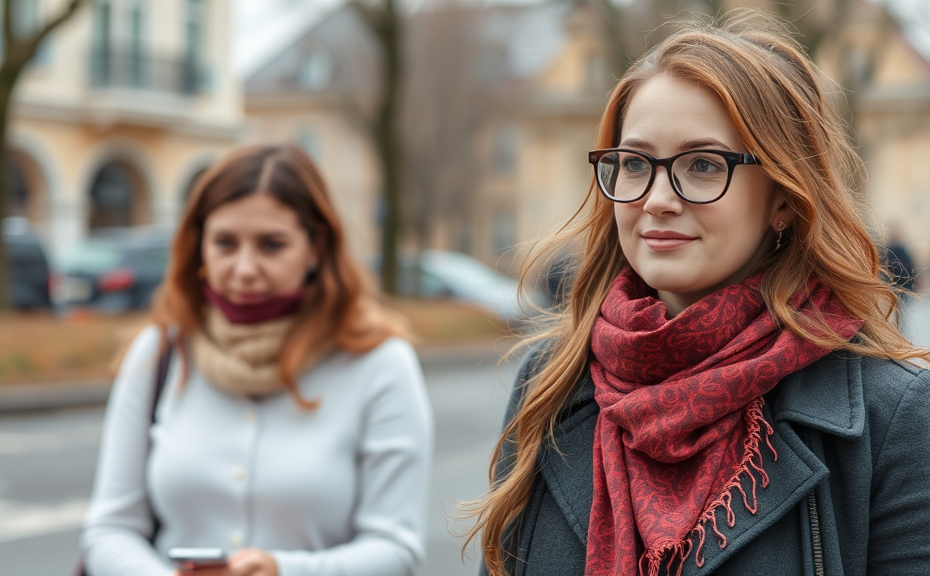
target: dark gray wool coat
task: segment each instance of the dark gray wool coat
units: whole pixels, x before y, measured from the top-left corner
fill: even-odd
[[[683,575],[755,576],[911,576],[930,576],[930,373],[906,365],[836,352],[785,379],[766,397],[765,417],[775,430],[770,439],[778,459],[763,445],[764,469],[771,479],[767,488],[758,488],[758,513],[750,514],[738,493],[733,495],[734,527],[728,527],[724,510],[717,510],[717,525],[729,541],[723,549],[709,528],[703,552],[707,562],[699,569],[692,553],[683,564]],[[505,547],[512,553],[506,564],[512,576],[581,576],[584,572],[587,533],[592,497],[593,437],[598,411],[590,375],[584,376],[564,413],[555,438],[560,455],[551,444],[543,447],[538,462],[538,471],[529,502]],[[524,362],[508,408],[507,419],[511,418],[522,397],[523,385],[542,355],[537,349]]]

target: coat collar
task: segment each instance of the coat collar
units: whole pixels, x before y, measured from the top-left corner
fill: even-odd
[[[791,374],[780,383],[774,405],[774,417],[776,422],[785,421],[804,425],[829,434],[847,438],[861,435],[864,429],[865,415],[862,381],[862,358],[848,353],[836,352],[829,355],[805,369]]]
[[[828,475],[828,468],[804,443],[792,424],[798,424],[841,437],[854,437],[862,434],[865,420],[860,357],[843,353],[833,353],[808,367],[785,378],[778,386],[770,405],[766,405],[766,418],[775,425],[770,440],[778,456],[777,460],[763,447],[764,468],[769,477],[768,486],[756,488],[758,508],[755,514],[749,513],[738,494],[734,495],[732,508],[736,519],[733,527],[728,527],[725,510],[717,510],[718,527],[728,540],[722,549],[712,530],[708,529],[703,554],[705,562],[699,569],[691,556],[683,565],[683,576],[708,574],[764,530],[779,520],[804,497],[813,486]],[[547,444],[540,454],[539,466],[550,491],[576,536],[582,543],[586,542],[593,491],[593,439],[598,410],[594,397],[594,386],[590,376],[586,374],[571,405],[570,414],[555,431],[554,444]],[[751,480],[745,479],[743,485],[745,490],[752,491]]]

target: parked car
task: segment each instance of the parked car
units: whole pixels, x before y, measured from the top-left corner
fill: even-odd
[[[425,250],[420,253],[419,274],[417,274],[416,254],[406,253],[399,255],[398,290],[400,294],[430,298],[446,298],[480,307],[494,314],[510,324],[519,324],[532,314],[531,303],[539,304],[543,300],[537,292],[526,293],[523,299],[518,299],[518,283],[516,279],[505,275],[466,254],[439,250]]]
[[[72,250],[65,253],[57,263],[53,284],[53,297],[57,305],[67,309],[75,307],[91,307],[104,312],[120,312],[143,309],[149,306],[154,291],[162,282],[168,260],[171,236],[170,230],[158,227],[100,229],[95,232]]]
[[[48,262],[43,246],[25,218],[19,217],[9,217],[2,220],[2,231],[9,265],[8,272],[10,301],[15,308],[22,310],[47,309],[51,306]]]

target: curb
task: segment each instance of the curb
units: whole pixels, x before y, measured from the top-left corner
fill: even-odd
[[[69,383],[44,383],[9,385],[0,386],[0,414],[9,413],[48,410],[105,403],[110,391],[111,380],[94,380]]]
[[[61,409],[80,406],[101,405],[106,403],[111,385],[111,379],[71,382],[0,385],[0,414],[4,414]],[[464,344],[435,346],[427,345],[417,346],[417,353],[424,368],[428,369],[438,365],[473,364],[496,362],[514,343],[514,339],[503,338],[492,341],[475,342]]]

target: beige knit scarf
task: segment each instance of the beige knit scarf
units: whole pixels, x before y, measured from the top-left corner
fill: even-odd
[[[283,337],[294,321],[294,315],[256,324],[231,324],[216,307],[208,306],[205,325],[193,335],[191,342],[194,363],[207,380],[217,387],[235,395],[246,396],[266,396],[282,390],[286,387],[279,377],[278,359]]]

